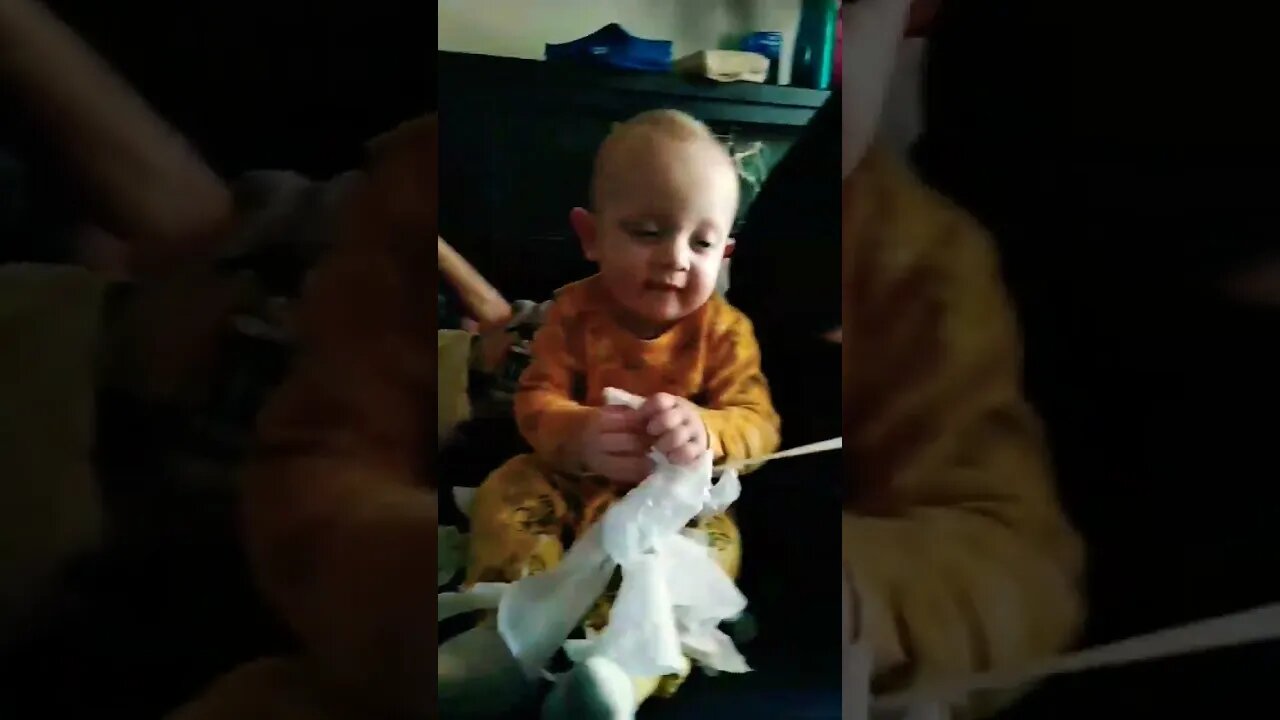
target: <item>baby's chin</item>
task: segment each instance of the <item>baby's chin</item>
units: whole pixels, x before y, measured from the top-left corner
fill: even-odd
[[[642,301],[633,305],[632,311],[649,322],[661,325],[668,325],[676,323],[695,312],[703,304],[695,298],[684,298],[673,294],[669,297],[645,297]]]
[[[662,293],[637,288],[634,291],[623,293],[612,292],[615,307],[622,312],[617,318],[624,324],[643,335],[656,336],[680,321],[696,312],[710,297],[702,298],[679,292]]]

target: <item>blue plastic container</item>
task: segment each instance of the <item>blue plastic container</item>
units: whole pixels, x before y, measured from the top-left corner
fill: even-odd
[[[587,36],[566,43],[546,45],[545,56],[548,61],[564,61],[620,69],[659,72],[669,72],[673,64],[672,41],[643,39],[632,36],[616,23],[612,23]]]
[[[759,54],[769,59],[770,63],[766,82],[770,84],[778,84],[779,61],[783,40],[782,32],[773,31],[758,31],[750,34],[744,38],[741,44],[742,50]]]

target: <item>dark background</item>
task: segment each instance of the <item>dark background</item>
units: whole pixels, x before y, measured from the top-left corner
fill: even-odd
[[[248,660],[289,650],[293,644],[253,589],[236,536],[233,479],[207,470],[179,477],[166,462],[182,432],[169,421],[141,411],[134,417],[116,414],[100,426],[97,466],[102,484],[115,483],[137,489],[129,517],[115,517],[115,534],[103,552],[73,564],[16,637],[0,637],[0,718],[156,717],[191,699],[219,675]],[[403,0],[307,1],[184,0],[180,2],[55,0],[49,4],[228,179],[252,169],[291,169],[321,180],[361,163],[365,141],[434,107],[434,4]],[[56,155],[12,98],[0,90],[0,161],[0,229],[0,262],[18,259],[68,260],[68,230],[83,218],[75,184],[67,178]],[[209,487],[193,492],[188,486],[204,480]]]
[[[360,163],[365,142],[434,106],[434,5],[408,0],[364,0],[360,2],[279,0],[269,2],[196,0],[180,2],[55,0],[47,4],[74,28],[228,179],[252,169],[290,169],[321,180]],[[17,155],[24,165],[20,189],[7,177],[5,194],[21,193],[28,201],[18,218],[0,216],[0,260],[30,257],[53,260],[66,249],[55,243],[36,243],[33,235],[54,236],[79,213],[74,186],[62,174],[56,157],[10,96],[0,91],[0,151]]]
[[[1047,421],[1064,501],[1088,542],[1090,616],[1083,644],[1094,644],[1280,599],[1280,577],[1272,570],[1280,536],[1274,418],[1280,398],[1280,311],[1232,302],[1221,289],[1230,274],[1280,252],[1277,236],[1280,140],[1274,129],[1280,112],[1270,102],[1274,61],[1270,19],[1241,3],[1170,7],[1134,2],[1091,6],[968,0],[943,3],[926,70],[926,133],[914,155],[926,179],[970,209],[994,234],[1026,333],[1028,391]],[[1277,647],[1262,646],[1050,681],[1008,717],[1074,717],[1109,709],[1133,717],[1220,717],[1270,699]]]

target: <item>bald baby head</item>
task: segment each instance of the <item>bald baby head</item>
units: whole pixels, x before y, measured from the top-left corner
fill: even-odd
[[[597,151],[591,181],[590,196],[593,209],[599,212],[606,203],[618,195],[635,189],[628,179],[640,174],[670,175],[672,170],[684,165],[707,166],[718,172],[722,171],[733,178],[733,201],[736,213],[737,193],[737,176],[736,165],[725,147],[705,124],[685,113],[675,110],[663,109],[643,112],[624,122],[616,124]]]
[[[706,126],[686,114],[670,110],[649,111],[616,126],[602,144],[596,157],[591,186],[591,209],[574,208],[570,218],[588,259],[596,263],[603,283],[632,329],[645,337],[660,331],[700,308],[713,293],[722,262],[732,246],[731,234],[739,199],[739,179],[734,160]]]

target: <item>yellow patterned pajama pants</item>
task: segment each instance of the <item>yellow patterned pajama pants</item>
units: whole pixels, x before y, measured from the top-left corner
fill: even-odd
[[[470,511],[470,554],[465,583],[467,587],[479,582],[510,582],[554,567],[574,540],[602,517],[606,509],[625,491],[596,476],[569,476],[548,470],[532,455],[520,455],[491,473],[476,492]],[[736,525],[726,513],[691,522],[690,530],[704,534],[716,561],[731,578],[737,579],[741,561],[741,539]],[[636,680],[637,697],[640,701],[651,695],[670,697],[688,674],[688,666],[683,674]],[[584,627],[597,631],[605,627],[619,577],[583,620]]]

